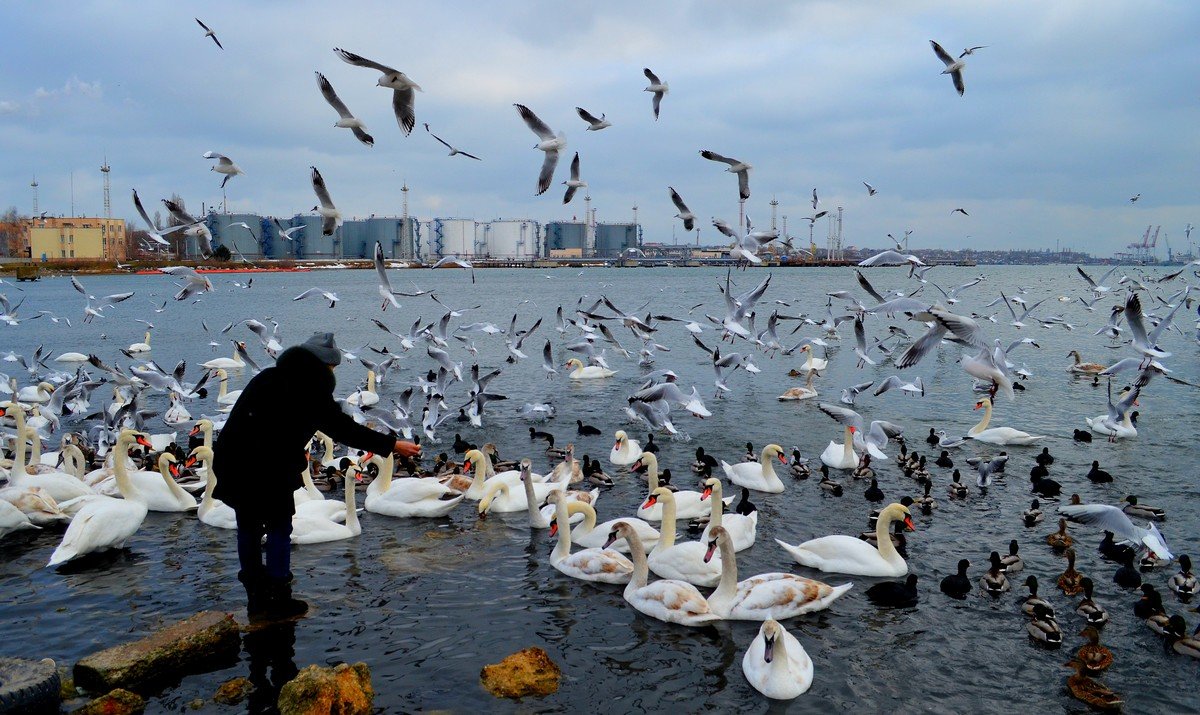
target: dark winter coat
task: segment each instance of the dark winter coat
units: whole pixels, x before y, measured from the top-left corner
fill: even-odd
[[[293,491],[302,486],[301,472],[308,466],[307,444],[317,430],[321,431],[336,441],[354,448],[387,454],[394,449],[395,436],[377,432],[357,423],[343,411],[333,397],[335,378],[329,367],[309,351],[293,346],[280,354],[275,366],[262,371],[247,384],[232,410],[215,443],[213,468],[218,481],[213,495],[236,510],[251,509],[266,520],[289,518],[294,512]]]

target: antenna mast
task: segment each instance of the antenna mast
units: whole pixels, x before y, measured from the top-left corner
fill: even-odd
[[[39,185],[34,175],[30,185],[32,189],[33,197],[33,209],[32,214],[34,218],[40,215],[39,208],[39,198],[38,189]]]
[[[106,219],[111,219],[111,197],[110,174],[110,168],[105,155],[104,162],[99,170],[103,173],[103,199],[104,215]]]

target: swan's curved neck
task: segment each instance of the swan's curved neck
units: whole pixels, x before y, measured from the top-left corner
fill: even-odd
[[[227,385],[228,379],[226,374],[223,370],[219,374],[219,397],[222,398],[226,397],[227,393]]]
[[[171,475],[169,467],[170,461],[167,457],[167,453],[163,453],[158,460],[159,471],[173,497],[182,504],[194,503],[194,501],[188,493],[181,487],[178,484]]]
[[[846,463],[854,461],[853,444],[853,433],[850,427],[848,425],[844,431],[843,457]]]
[[[82,479],[86,472],[84,463],[85,459],[81,450],[73,444],[65,444],[62,449],[65,470],[78,478]]]
[[[359,533],[361,528],[359,522],[356,509],[355,488],[356,479],[354,475],[346,475],[345,484],[346,526],[355,534]]]
[[[145,334],[144,338],[144,342],[148,345],[150,344],[150,338],[151,334],[148,330]]]
[[[375,454],[370,461],[378,467],[378,474],[374,481],[368,487],[368,493],[372,493],[381,495],[389,491],[393,481],[394,465],[394,456],[390,454],[385,458]]]
[[[1077,365],[1081,364],[1081,354],[1076,350],[1072,350],[1071,354],[1074,358],[1074,364]]]
[[[12,415],[15,422],[14,455],[14,461],[11,474],[22,475],[26,472],[26,464],[25,424],[23,409],[14,403],[9,402],[7,412]]]
[[[542,514],[536,501],[531,475],[527,476],[523,475],[520,479],[526,499],[528,515],[531,525],[538,527],[543,525],[549,526]],[[561,543],[563,533],[568,530],[568,523],[565,521],[561,521],[559,530],[559,539]],[[569,542],[568,540],[567,550],[569,553]]]
[[[597,514],[594,508],[589,504],[581,502],[575,502],[579,507],[579,512],[584,514],[584,519],[583,523],[579,525],[580,533],[583,534],[591,533],[596,528],[597,522]]]
[[[768,480],[776,477],[772,461],[773,453],[769,448],[764,448],[760,454],[761,475]]]
[[[654,547],[653,551],[665,550],[673,546],[675,542],[676,522],[676,505],[672,494],[663,494],[658,500],[662,506],[662,516],[659,540]]]
[[[123,498],[130,500],[137,500],[138,495],[127,470],[128,454],[130,444],[128,440],[119,438],[115,446],[113,454],[113,464],[114,474],[118,490]]]
[[[630,534],[626,538],[630,551],[630,559],[634,566],[633,572],[629,583],[626,588],[626,594],[632,589],[638,589],[646,586],[648,581],[648,564],[644,546],[640,538],[634,530],[630,530]]]
[[[712,491],[709,497],[711,502],[710,518],[708,528],[710,534],[714,528],[722,525],[723,507],[723,492],[721,484],[718,479],[718,482],[712,486]]]
[[[657,459],[651,454],[645,458],[647,469],[648,492],[653,493],[659,487],[658,472],[658,466]]]
[[[318,499],[323,500],[324,496],[317,488],[312,478],[310,466],[306,466],[302,471],[302,480],[304,489],[312,499]]]
[[[31,446],[29,456],[29,465],[39,465],[41,461],[41,440],[36,430],[27,427],[24,432],[29,440]]]
[[[718,600],[731,598],[736,594],[738,580],[735,551],[730,538],[726,537],[718,540],[721,562],[721,575],[717,588],[709,598],[710,602],[713,598]]]
[[[207,512],[215,506],[213,496],[216,485],[217,479],[212,467],[211,458],[206,454],[202,461],[206,471],[206,477],[204,493],[201,505],[201,509]]]
[[[368,371],[368,376],[367,391],[372,393],[376,393],[376,375],[374,371]]]
[[[557,527],[557,544],[551,556],[552,560],[560,560],[569,556],[571,547],[571,540],[569,520],[569,509],[564,495],[560,495],[556,502],[555,508]],[[531,497],[530,506],[530,516],[532,520],[535,509]],[[530,484],[527,488],[527,494],[532,495],[532,488]]]
[[[474,460],[475,466],[475,470],[471,485],[468,490],[467,494],[469,498],[477,499],[482,498],[485,492],[485,487],[484,485],[490,461],[486,454],[481,453],[483,455],[481,459]],[[490,493],[494,494],[496,492],[492,491]]]
[[[984,416],[978,424],[970,430],[968,434],[974,435],[984,431],[989,423],[992,413],[992,406],[990,402],[984,404]]]
[[[315,434],[321,441],[324,448],[323,462],[326,463],[332,462],[335,458],[335,445],[332,438],[319,431]]]
[[[510,489],[508,484],[502,480],[492,480],[487,486],[480,501],[483,512],[487,510],[493,500],[497,498],[502,493],[506,498],[510,493]]]
[[[891,515],[885,516],[881,514],[877,521],[876,530],[877,549],[884,560],[891,562],[902,558],[896,550],[892,542],[890,532],[894,519]]]

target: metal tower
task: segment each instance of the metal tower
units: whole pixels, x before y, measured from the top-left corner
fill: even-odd
[[[595,246],[591,223],[591,198],[589,192],[585,197],[584,228],[584,256],[595,256]]]
[[[35,175],[30,184],[32,189],[33,197],[33,205],[32,216],[36,217],[40,215],[39,208],[39,198],[38,189],[39,185]]]
[[[777,209],[779,202],[773,197],[769,205],[771,206],[771,229],[772,231],[776,230],[777,226]]]
[[[104,162],[100,168],[103,175],[103,199],[104,215],[106,219],[111,219],[111,197],[110,174],[110,168],[105,155]]]
[[[409,189],[405,181],[402,186],[402,193],[403,201],[402,199],[403,211],[402,217],[406,222],[409,216],[408,201],[408,195]]]

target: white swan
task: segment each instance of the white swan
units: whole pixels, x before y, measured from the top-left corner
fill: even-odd
[[[390,453],[385,459],[373,454],[368,460],[379,468],[379,474],[366,490],[365,509],[370,512],[398,518],[415,517],[444,517],[465,499],[465,495],[443,485],[435,479],[410,477],[393,480],[394,458]]]
[[[784,485],[775,473],[772,462],[772,458],[777,457],[781,463],[786,465],[786,459],[783,448],[776,444],[768,444],[761,452],[759,462],[744,462],[732,465],[722,460],[721,465],[727,477],[735,484],[754,490],[771,493],[780,493],[784,491]]]
[[[810,373],[815,372],[819,372],[825,370],[828,365],[828,359],[816,358],[813,353],[811,346],[806,344],[800,348],[800,352],[807,353],[807,359],[801,369]]]
[[[32,523],[28,516],[20,509],[8,501],[0,499],[0,539],[15,531],[25,529],[39,529],[42,528]]]
[[[16,508],[34,525],[40,527],[60,522],[69,522],[71,517],[44,490],[37,488],[26,489],[15,487],[7,487],[0,490],[0,501]]]
[[[219,394],[217,398],[217,403],[221,405],[228,406],[234,405],[242,393],[241,389],[232,392],[228,391],[228,373],[223,368],[219,368],[215,371],[220,383],[219,390]]]
[[[566,364],[566,368],[573,368],[568,374],[569,379],[589,379],[606,378],[615,374],[617,372],[600,366],[584,366],[583,362],[577,358],[570,358]]]
[[[701,626],[721,619],[718,615],[712,612],[707,601],[695,586],[683,581],[663,580],[648,583],[648,565],[644,547],[634,528],[623,522],[618,522],[609,536],[609,541],[614,542],[619,539],[626,539],[630,545],[630,557],[634,567],[632,576],[623,593],[625,600],[641,613],[663,621],[689,626]]]
[[[367,376],[368,378],[367,385],[365,390],[357,390],[346,398],[346,402],[352,405],[363,407],[367,407],[372,406],[378,403],[379,397],[376,391],[376,373],[372,370],[368,370]]]
[[[629,439],[625,431],[619,429],[615,434],[615,442],[609,456],[610,462],[615,465],[622,466],[630,465],[637,461],[642,452],[640,444],[635,440]]]
[[[835,586],[792,574],[776,572],[759,574],[739,582],[737,578],[736,556],[728,532],[722,527],[715,527],[708,542],[705,559],[711,559],[715,551],[720,550],[721,574],[717,588],[708,598],[710,608],[725,619],[736,620],[749,620],[784,619],[824,609],[853,587],[851,583]]]
[[[203,497],[197,511],[197,518],[204,524],[218,528],[229,529],[236,529],[236,514],[233,508],[213,498],[213,492],[216,486],[217,478],[211,467],[213,456],[211,447],[202,445],[193,450],[190,457],[196,459],[203,460],[207,473]]]
[[[482,500],[487,493],[488,486],[497,481],[504,482],[511,488],[515,488],[520,482],[520,470],[510,470],[487,476],[488,472],[492,470],[491,462],[484,452],[477,450],[468,450],[464,456],[464,469],[473,468],[475,473],[465,493],[466,498],[472,500]],[[461,483],[461,479],[454,479],[443,482],[452,488]],[[530,474],[534,483],[540,483],[544,481],[544,477],[537,474]],[[561,488],[566,485],[557,485]]]
[[[1040,435],[1034,435],[1008,427],[987,428],[992,414],[992,402],[987,396],[976,402],[975,409],[984,408],[985,412],[982,420],[968,431],[967,436],[978,441],[998,445],[1025,445],[1032,444],[1045,436]]]
[[[1111,384],[1110,382],[1107,402],[1108,412],[1093,419],[1084,418],[1088,425],[1093,432],[1109,437],[1110,442],[1122,438],[1129,439],[1137,437],[1138,431],[1132,420],[1133,407],[1138,405],[1137,396],[1132,389],[1124,391],[1119,395],[1117,403],[1113,403],[1111,395]]]
[[[151,332],[146,330],[144,337],[144,341],[139,343],[132,343],[125,349],[131,353],[139,353],[151,351],[150,340]]]
[[[633,572],[633,565],[630,560],[615,550],[598,548],[587,548],[571,553],[571,535],[569,527],[558,528],[558,524],[567,524],[572,510],[582,511],[584,504],[577,502],[568,503],[561,493],[551,493],[548,498],[556,510],[555,520],[551,527],[551,536],[557,536],[557,543],[550,557],[551,565],[565,575],[582,580],[614,584],[628,584]]]
[[[322,543],[353,538],[361,533],[361,526],[357,516],[355,497],[355,484],[357,475],[348,470],[345,481],[345,524],[318,517],[297,515],[292,518],[291,543],[296,544],[307,544]]]
[[[54,388],[50,383],[45,382],[41,382],[34,386],[27,386],[20,389],[15,393],[15,398],[17,402],[28,404],[44,404],[49,401]]]
[[[477,510],[481,516],[493,511],[499,513],[507,513],[530,509],[530,504],[523,485],[521,494],[516,493],[514,488],[503,473],[486,481],[484,493]],[[527,483],[534,496],[535,502],[544,501],[551,491],[564,490],[566,485],[561,483],[533,482],[521,479],[521,473],[528,473],[530,463],[527,458],[521,461],[522,471],[518,472],[517,480]]]
[[[185,407],[176,394],[173,392],[169,394],[170,405],[163,415],[163,420],[166,425],[173,426],[188,422],[192,419],[190,412]]]
[[[336,447],[332,438],[322,432],[318,431],[314,434],[314,439],[319,440],[322,444],[324,451],[321,461],[321,466],[324,468],[333,467],[337,470],[341,471],[341,459],[336,456]]]
[[[699,586],[711,587],[716,585],[720,579],[721,567],[719,559],[706,559],[707,550],[705,544],[697,541],[675,544],[676,522],[675,507],[673,493],[665,487],[660,487],[651,494],[650,499],[661,501],[663,508],[663,516],[660,533],[660,539],[648,556],[648,566],[658,576],[669,579],[677,579]]]
[[[813,384],[816,371],[809,371],[804,385],[789,388],[777,399],[781,401],[799,401],[813,398],[819,395]]]
[[[63,502],[83,496],[94,495],[95,491],[75,476],[64,472],[42,470],[41,473],[32,473],[26,462],[26,440],[20,437],[15,440],[13,465],[9,473],[9,486],[25,489],[40,488],[56,502]],[[28,433],[25,426],[23,410],[10,401],[0,412],[0,416],[7,414],[12,416],[16,423],[16,435],[24,435]],[[36,445],[40,439],[35,432],[31,435]]]
[[[129,478],[124,466],[129,446],[135,441],[145,440],[144,436],[129,430],[124,430],[119,436],[115,447],[117,470],[117,484],[124,499],[92,498],[83,505],[69,525],[59,545],[53,553],[47,565],[54,566],[92,552],[112,548],[122,548],[127,540],[136,532],[146,517],[147,509]]]
[[[71,351],[73,352],[65,352],[61,354],[54,359],[55,362],[74,362],[72,363],[86,362],[89,360],[89,356],[81,353]]]
[[[820,456],[820,460],[829,467],[835,469],[849,470],[857,467],[859,460],[858,454],[854,450],[853,446],[855,427],[848,425],[844,429],[844,437],[842,445],[832,440]]]
[[[790,553],[798,563],[827,572],[866,576],[895,577],[907,575],[908,569],[905,560],[896,550],[890,537],[891,522],[902,519],[909,529],[914,529],[909,509],[898,503],[893,503],[881,511],[876,524],[876,532],[878,548],[853,536],[843,535],[830,535],[792,546],[776,538],[777,543]]]
[[[758,691],[770,698],[782,700],[790,700],[806,692],[810,688],[813,678],[813,663],[799,641],[774,620],[768,619],[762,625],[743,657],[742,668],[747,681]]]
[[[652,549],[660,537],[659,531],[642,519],[634,518],[613,519],[597,525],[597,515],[595,509],[589,504],[580,502],[578,508],[571,508],[584,516],[583,521],[572,529],[571,542],[583,547],[608,548],[629,554],[629,545],[625,539],[620,539],[605,547],[610,533],[618,521],[623,521],[636,530],[644,545]]]
[[[232,369],[241,368],[245,366],[244,362],[241,358],[237,349],[238,345],[236,343],[232,358],[215,358],[205,362],[201,363],[201,366],[207,369]]]
[[[756,529],[758,521],[758,511],[756,510],[747,515],[738,513],[724,514],[723,489],[722,482],[713,476],[705,481],[706,488],[702,494],[702,498],[711,502],[711,510],[709,522],[698,541],[704,543],[710,540],[713,529],[718,526],[723,527],[730,537],[735,551],[742,551],[753,545],[756,539]]]
[[[707,515],[712,508],[704,502],[703,493],[692,490],[680,490],[673,493],[677,518],[686,519],[698,518]],[[634,470],[640,469],[643,464],[647,467],[648,497],[653,497],[654,492],[659,488],[658,473],[658,462],[655,453],[643,452],[633,466]],[[636,516],[647,521],[661,521],[663,517],[663,507],[657,499],[649,498],[638,509]],[[724,503],[729,504],[730,498]]]

